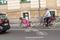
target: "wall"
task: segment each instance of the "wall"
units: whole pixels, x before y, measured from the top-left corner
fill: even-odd
[[[46,7],[49,8],[56,8],[57,4],[56,0],[46,0]]]
[[[60,9],[57,9],[57,15],[60,16]]]
[[[8,16],[9,21],[12,23],[13,22],[14,23],[18,22],[19,24],[19,17],[21,16],[21,12],[17,11],[18,12],[8,12],[7,16]]]

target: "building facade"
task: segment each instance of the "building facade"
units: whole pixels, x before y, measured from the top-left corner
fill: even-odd
[[[40,16],[44,16],[46,12],[46,8],[48,8],[52,15],[53,12],[55,15],[56,16],[60,16],[60,0],[0,0],[0,12],[5,12],[10,20],[11,21],[12,20],[16,20],[14,19],[18,20],[20,16],[21,17],[26,18],[28,20],[34,20],[38,17]]]

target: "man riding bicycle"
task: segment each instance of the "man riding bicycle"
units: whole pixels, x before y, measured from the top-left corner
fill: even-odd
[[[47,27],[48,27],[51,22],[50,17],[51,19],[51,15],[48,9],[46,9],[46,12],[44,20],[46,28]]]

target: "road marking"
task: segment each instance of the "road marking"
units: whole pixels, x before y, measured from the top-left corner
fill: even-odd
[[[34,31],[41,30],[60,30],[59,28],[55,29],[37,29],[37,30],[33,28],[28,30],[32,30]],[[25,29],[21,28],[23,29],[19,28],[12,28],[9,30],[27,30]]]
[[[29,32],[33,31],[36,32],[40,30],[37,29],[24,29],[24,31]]]
[[[32,29],[32,31],[36,32],[40,30],[37,29]]]
[[[30,29],[26,29],[23,31],[27,32],[31,32],[31,30]]]
[[[44,35],[44,33],[42,32],[38,32],[38,34]]]
[[[28,39],[35,38],[33,39],[38,38],[45,38],[42,36],[40,37],[24,37]]]
[[[37,35],[48,35],[48,33],[44,31],[45,32],[41,31],[36,32]]]

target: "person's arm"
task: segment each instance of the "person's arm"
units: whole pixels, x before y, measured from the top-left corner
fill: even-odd
[[[45,18],[48,14],[48,10],[45,15]]]

